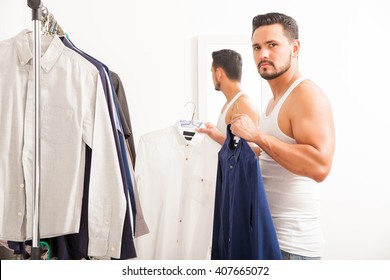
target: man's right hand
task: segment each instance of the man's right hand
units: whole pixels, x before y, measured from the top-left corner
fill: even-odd
[[[223,133],[219,131],[217,127],[213,124],[208,122],[205,122],[205,127],[199,128],[196,129],[196,132],[203,133],[207,134],[210,138],[222,145],[223,145],[224,142],[226,138]]]

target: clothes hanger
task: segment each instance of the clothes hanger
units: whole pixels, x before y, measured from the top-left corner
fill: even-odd
[[[56,19],[54,17],[48,10],[45,6],[42,6],[42,14],[41,27],[41,31],[46,35],[53,35],[55,34],[59,36],[66,36],[66,34],[58,23]]]
[[[203,122],[195,121],[194,118],[196,109],[196,105],[194,102],[190,101],[189,101],[183,106],[186,107],[187,107],[188,104],[192,104],[193,106],[193,111],[192,113],[191,120],[180,120],[180,125],[183,130],[183,136],[184,136],[186,140],[191,140],[192,138],[195,134],[195,129],[201,127],[202,123]]]
[[[199,128],[202,124],[202,122],[196,121],[194,119],[195,114],[196,110],[196,105],[193,101],[189,101],[183,106],[186,107],[187,107],[188,104],[192,104],[193,106],[193,110],[191,118],[191,120],[183,120],[183,124],[187,125],[191,125],[197,128]]]

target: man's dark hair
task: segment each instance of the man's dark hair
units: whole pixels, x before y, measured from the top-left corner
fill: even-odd
[[[291,17],[284,14],[278,13],[268,13],[266,14],[258,15],[253,18],[252,23],[252,36],[256,29],[262,26],[276,24],[280,24],[284,27],[286,37],[291,41],[298,38],[299,33],[298,32],[298,26],[296,21]]]
[[[240,54],[233,50],[227,49],[223,49],[218,51],[214,51],[212,54],[213,61],[212,65],[214,69],[221,67],[225,72],[228,78],[232,80],[236,80],[240,82],[241,81],[242,71],[242,58]]]

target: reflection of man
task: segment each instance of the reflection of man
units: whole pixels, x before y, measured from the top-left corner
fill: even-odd
[[[296,21],[288,16],[276,13],[254,16],[252,42],[254,59],[261,77],[268,81],[273,95],[266,109],[261,116],[260,131],[250,117],[240,114],[233,116],[231,129],[234,134],[258,145],[262,151],[260,158],[261,168],[270,208],[282,253],[284,259],[318,259],[322,256],[323,240],[320,223],[320,189],[316,182],[321,182],[326,178],[330,171],[335,148],[335,139],[333,118],[330,104],[327,98],[320,88],[313,82],[302,77],[298,69],[298,56],[300,48],[300,43],[298,39],[298,27]]]
[[[258,108],[250,97],[243,92],[241,88],[242,64],[242,59],[240,54],[233,50],[223,49],[212,53],[213,62],[211,68],[213,82],[216,90],[222,92],[226,98],[226,102],[223,107],[216,126],[211,123],[205,123],[206,128],[201,128],[197,130],[198,132],[205,133],[215,141],[222,145],[226,138],[226,134],[227,124],[229,124],[232,116],[237,113],[246,114],[258,127],[259,117]],[[259,156],[259,148],[252,144],[252,148]]]

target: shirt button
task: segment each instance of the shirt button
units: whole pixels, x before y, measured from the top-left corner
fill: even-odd
[[[183,220],[179,220],[180,224],[182,221]]]
[[[22,212],[18,212],[18,215],[19,217],[22,216]]]
[[[230,169],[233,169],[233,165],[230,165]]]
[[[188,160],[187,156],[185,159],[186,160]]]
[[[205,179],[201,178],[201,182],[205,181],[203,180]]]
[[[114,251],[116,249],[113,247],[111,247],[111,251]]]
[[[20,184],[20,188],[24,188],[24,184]]]

